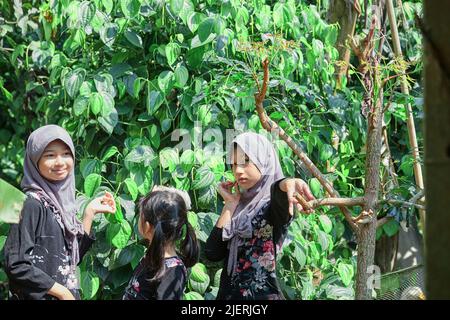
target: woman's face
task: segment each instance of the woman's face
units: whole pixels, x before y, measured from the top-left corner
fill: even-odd
[[[41,175],[46,179],[50,181],[61,181],[65,179],[69,174],[73,168],[74,162],[72,154],[69,148],[65,143],[60,140],[56,140],[47,145],[38,162],[38,168]]]
[[[235,179],[240,187],[247,190],[251,188],[260,180],[262,176],[259,170],[254,163],[251,162],[248,157],[238,145],[236,148],[234,148],[232,169]]]

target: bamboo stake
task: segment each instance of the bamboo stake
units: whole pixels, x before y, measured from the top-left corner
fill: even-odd
[[[424,185],[421,165],[420,164],[420,158],[418,146],[414,121],[411,106],[408,102],[405,107],[407,115],[407,124],[409,137],[409,141],[411,146],[414,162],[414,173],[416,185],[421,189],[424,189]],[[394,47],[394,52],[397,57],[403,58],[400,43],[397,26],[394,8],[392,0],[386,0],[387,9],[391,28],[393,45]],[[409,95],[409,91],[407,83],[406,76],[402,74],[401,79],[401,90],[404,95]],[[419,210],[421,224],[422,230],[424,230],[425,224],[425,210]],[[424,201],[423,197],[421,201]]]

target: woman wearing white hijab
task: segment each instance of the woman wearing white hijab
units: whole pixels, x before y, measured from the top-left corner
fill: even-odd
[[[84,213],[83,223],[76,218],[75,185],[74,171],[75,153],[73,142],[68,133],[61,127],[54,125],[48,125],[35,130],[30,136],[27,142],[24,164],[24,176],[20,186],[28,196],[24,204],[21,214],[20,223],[12,225],[5,246],[6,270],[9,280],[9,285],[12,299],[55,299],[68,300],[79,299],[79,281],[76,275],[76,267],[95,239],[89,235],[94,215],[101,212],[106,213],[115,213],[115,203],[112,195],[108,193],[101,197],[94,199],[87,207]]]
[[[224,264],[217,299],[234,300],[252,299],[261,300],[275,300],[284,299],[276,279],[276,260],[277,246],[281,245],[286,234],[288,226],[292,219],[294,204],[300,212],[304,210],[294,197],[296,191],[308,200],[315,199],[306,183],[300,179],[284,179],[277,154],[271,142],[262,135],[250,132],[241,134],[233,140],[229,154],[229,161],[232,165],[233,174],[236,182],[225,182],[220,184],[218,190],[224,200],[224,207],[220,216],[206,243],[205,251],[206,257],[212,261],[224,260]]]

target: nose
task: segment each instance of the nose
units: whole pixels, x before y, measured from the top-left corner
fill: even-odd
[[[235,166],[235,173],[238,174],[242,174],[244,171],[242,166],[238,164]]]
[[[56,166],[60,166],[64,164],[62,157],[59,155],[57,156],[56,156],[55,160],[55,164]]]

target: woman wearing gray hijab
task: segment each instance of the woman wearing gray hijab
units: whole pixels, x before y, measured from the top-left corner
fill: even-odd
[[[294,205],[300,211],[304,210],[293,195],[297,192],[309,201],[314,199],[308,186],[303,180],[292,178],[285,179],[283,175],[277,154],[271,142],[262,135],[249,132],[238,135],[232,142],[228,160],[231,164],[235,182],[224,182],[218,185],[218,191],[224,200],[224,206],[220,216],[206,243],[205,252],[207,258],[212,261],[224,260],[224,264],[217,299],[223,300],[242,300],[246,299],[267,300],[275,300],[284,299],[276,279],[276,260],[277,246],[280,247],[286,235],[289,224],[292,219]],[[311,210],[305,212],[310,214]]]
[[[48,125],[35,130],[28,138],[24,162],[24,175],[21,186],[27,197],[22,209],[19,223],[11,226],[5,246],[5,252],[6,272],[9,279],[10,299],[38,299],[49,300],[53,299],[70,300],[79,299],[79,282],[76,272],[76,267],[95,239],[90,235],[90,231],[94,215],[101,212],[108,213],[115,213],[115,204],[112,195],[108,193],[91,201],[85,209],[83,223],[77,219],[76,214],[78,209],[75,201],[75,183],[74,172],[75,152],[72,140],[67,132],[61,127],[54,125]]]

